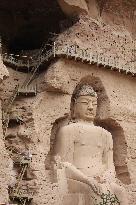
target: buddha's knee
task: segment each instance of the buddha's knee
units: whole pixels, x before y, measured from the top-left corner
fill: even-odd
[[[117,197],[120,203],[120,205],[128,205],[128,195],[124,187],[121,186],[117,184],[113,183],[114,184],[111,184],[112,189],[114,192],[114,193]]]
[[[90,192],[89,187],[87,184],[74,180],[70,179],[69,179],[67,180],[68,188],[69,193],[76,193],[89,194],[89,190]]]
[[[63,204],[66,205],[70,205],[72,204],[77,205],[81,204],[82,205],[89,205],[87,204],[91,205],[91,204],[93,205],[93,203],[91,203],[90,199],[89,186],[86,184],[75,180],[69,179],[67,180],[68,190],[68,194],[65,195],[63,199]]]

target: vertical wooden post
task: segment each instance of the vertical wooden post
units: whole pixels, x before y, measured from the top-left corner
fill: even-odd
[[[66,53],[68,59],[69,56],[69,45],[67,45],[67,50]]]
[[[84,50],[82,48],[82,63],[84,60]]]
[[[132,51],[133,55],[132,53],[133,57],[132,57],[134,64],[134,70],[136,66],[136,41],[134,39],[133,44],[133,53]]]
[[[75,45],[75,54],[74,52],[75,56],[75,61],[77,58],[77,45]]]
[[[29,72],[29,67],[30,63],[29,62],[29,58],[28,61],[28,74]]]
[[[56,55],[56,43],[54,41],[53,51],[54,59]]]

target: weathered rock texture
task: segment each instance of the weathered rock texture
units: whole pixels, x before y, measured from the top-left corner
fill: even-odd
[[[73,10],[76,14],[76,12],[87,12],[92,18],[99,19],[103,20],[105,23],[112,24],[117,24],[122,25],[125,27],[135,35],[136,24],[135,19],[136,4],[134,0],[126,1],[128,0],[119,0],[121,1],[111,0],[106,1],[104,0],[79,0],[75,1],[65,0],[57,0],[59,1],[61,6],[64,11],[65,12],[70,15],[73,15]]]
[[[7,68],[6,67],[3,63],[2,58],[2,56],[0,56],[0,67],[1,65],[0,74],[0,82],[1,82],[8,77],[9,77],[9,73]]]
[[[84,11],[84,12],[88,13],[88,8],[86,2],[84,0],[80,1],[81,0],[77,1],[68,0],[62,1],[64,0],[58,0],[58,1],[64,12],[68,15],[75,15],[76,13],[80,14],[79,13]]]
[[[13,166],[13,163],[5,148],[5,145],[3,139],[2,119],[2,97],[1,95],[0,104],[0,137],[0,197],[0,203],[2,203],[7,202],[9,197],[8,194],[8,184],[12,183],[13,179],[13,174],[12,170]],[[1,90],[3,89],[2,82],[5,79],[9,77],[9,73],[8,70],[4,64],[3,63],[1,55],[0,58],[0,67],[1,65],[0,74],[0,81],[1,85],[0,86]],[[12,174],[9,174],[10,173]]]
[[[37,76],[31,84],[32,88],[37,83],[37,94],[32,91],[30,96],[26,86],[23,93],[16,95],[11,107],[8,111],[9,119],[5,136],[3,139],[2,118],[2,112],[13,93],[17,84],[22,85],[26,78],[31,75],[26,69],[20,68],[21,72],[14,67],[4,66],[1,57],[0,62],[1,67],[0,74],[0,93],[1,97],[0,108],[0,127],[1,133],[0,146],[1,150],[0,159],[1,164],[0,169],[0,203],[13,203],[13,199],[8,191],[10,187],[14,187],[17,182],[21,169],[20,165],[15,163],[22,154],[29,151],[32,155],[32,160],[20,183],[19,188],[26,191],[28,196],[33,198],[31,202],[32,205],[62,205],[63,194],[58,181],[53,172],[52,148],[54,144],[57,131],[61,126],[68,124],[71,113],[71,98],[77,86],[89,83],[98,94],[98,106],[95,124],[102,127],[112,134],[113,142],[113,152],[114,164],[116,172],[116,182],[127,190],[129,198],[129,204],[135,205],[136,201],[136,177],[135,173],[136,165],[136,140],[135,136],[136,130],[136,82],[132,72],[128,73],[120,73],[119,69],[115,71],[96,64],[90,65],[85,62],[67,58],[63,56],[64,58],[60,58],[52,59],[48,64],[44,63],[37,71]],[[134,31],[136,27],[134,19],[135,12],[135,2],[117,1],[96,2],[94,1],[77,1],[60,0],[60,5],[63,11],[70,16],[77,11],[80,20],[71,28],[67,29],[57,37],[56,43],[75,44],[75,43],[85,49],[89,47],[95,52],[99,52],[106,57],[114,56],[118,57],[123,67],[128,63],[131,68],[136,69],[135,64],[135,59],[133,55],[132,45],[134,45]],[[8,26],[1,27],[1,31],[8,36],[11,34],[11,39],[14,39],[13,30],[8,31]],[[1,7],[8,8],[7,0],[0,4]],[[79,194],[73,196],[78,202]],[[4,44],[2,50],[8,49]],[[39,26],[35,22],[30,25]],[[62,21],[63,17],[61,12],[61,18],[59,17]],[[24,51],[25,55],[27,55],[27,50]],[[24,27],[26,32],[28,27]],[[35,51],[30,52],[35,54]],[[50,23],[48,25],[50,29]],[[21,24],[19,24],[18,30]]]

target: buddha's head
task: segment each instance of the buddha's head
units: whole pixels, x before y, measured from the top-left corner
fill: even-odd
[[[83,85],[80,90],[76,93],[74,100],[73,114],[73,118],[83,120],[90,121],[94,121],[94,119],[96,115],[97,103],[97,95],[96,93],[90,85]]]

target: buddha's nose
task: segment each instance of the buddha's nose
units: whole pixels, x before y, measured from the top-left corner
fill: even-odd
[[[88,110],[92,111],[93,109],[93,107],[92,102],[89,102],[88,105]]]

